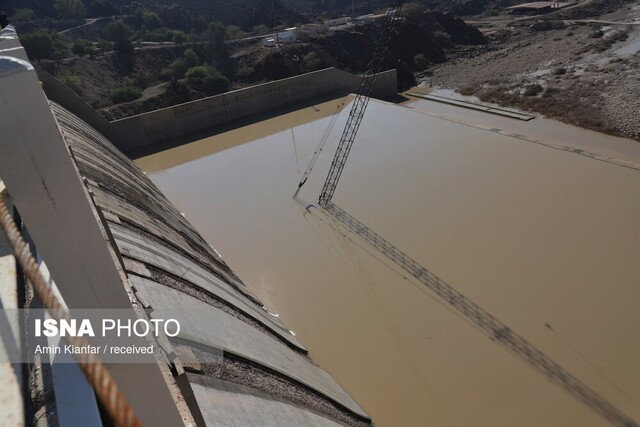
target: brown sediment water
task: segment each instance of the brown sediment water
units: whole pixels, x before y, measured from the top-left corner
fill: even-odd
[[[633,419],[640,420],[640,313],[637,308],[640,292],[640,144],[538,118],[525,122],[413,98],[402,107],[372,100],[337,189],[334,202],[510,327]],[[317,362],[330,373],[381,426],[605,426],[608,422],[485,335],[430,292],[316,206],[316,202],[347,114],[343,110],[312,174],[296,202],[291,196],[340,100],[335,100],[168,150],[136,161],[158,186],[215,247],[238,274],[294,330]]]

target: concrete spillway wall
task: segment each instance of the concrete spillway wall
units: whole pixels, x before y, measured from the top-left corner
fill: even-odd
[[[0,175],[39,253],[55,280],[55,286],[70,309],[107,309],[111,316],[115,309],[126,310],[128,321],[148,318],[177,320],[183,336],[159,336],[155,341],[158,358],[148,355],[143,359],[110,363],[106,350],[100,356],[143,425],[179,426],[191,421],[198,425],[371,427],[371,419],[352,397],[329,374],[311,361],[304,346],[278,317],[273,315],[210,245],[137,166],[98,131],[67,110],[47,100],[17,38],[0,41],[0,45],[11,57],[0,55],[0,123],[6,134],[0,142]],[[29,411],[22,416],[19,401],[8,401],[17,417],[25,417],[25,425],[46,409],[49,418],[40,417],[39,426],[97,424],[101,417],[92,391],[80,375],[58,367],[58,359],[54,357],[51,370],[41,374],[38,384],[23,394]],[[196,117],[192,126],[207,126],[211,123],[197,113],[211,100],[170,109],[174,123]],[[74,103],[82,114],[99,123],[96,112],[80,102],[74,93],[58,87],[56,93]],[[146,347],[150,342],[145,337],[129,336],[125,344]],[[231,110],[220,121],[243,115],[242,111]],[[36,393],[46,394],[48,398],[35,400]],[[37,371],[44,372],[47,365],[40,364]],[[306,89],[307,97],[317,92]],[[36,384],[29,376],[27,384]]]
[[[76,94],[44,71],[39,70],[39,75],[48,97],[76,114],[106,136],[121,150],[125,152],[175,140],[191,133],[226,124],[258,114],[266,113],[282,108],[292,106],[307,100],[340,92],[346,93],[358,91],[362,77],[334,68],[329,68],[297,76],[261,84],[182,104],[114,121],[108,122],[87,104]],[[397,76],[395,69],[380,73],[373,96],[377,98],[387,98],[397,94]]]
[[[279,426],[284,425],[337,427],[341,426],[366,427],[372,423],[365,412],[329,374],[311,362],[304,346],[277,317],[273,316],[211,246],[132,161],[120,152],[105,138],[81,120],[55,103],[51,109],[84,184],[108,234],[108,240],[114,249],[132,295],[156,319],[177,319],[184,334],[163,342],[165,357],[176,367],[174,378],[197,425]],[[174,423],[145,423],[145,425],[179,425]]]
[[[147,142],[246,116],[276,104],[280,106],[343,87],[350,78],[346,73],[331,71],[292,80],[296,84],[279,82],[179,106],[123,121],[127,126],[107,122],[73,92],[42,72],[40,79],[51,95],[63,100],[86,120],[47,99],[14,31],[9,35],[0,31],[0,125],[6,133],[0,143],[0,195],[9,195],[29,232],[30,239],[55,282],[50,282],[70,309],[102,309],[119,321],[170,319],[179,322],[182,335],[130,333],[117,341],[117,348],[146,348],[153,340],[156,352],[137,359],[108,360],[107,348],[98,354],[143,425],[160,426],[202,425],[367,427],[373,425],[367,414],[331,376],[311,361],[304,346],[278,317],[273,315],[188,221],[133,162],[100,133],[134,132],[136,125],[170,129],[158,134],[133,134],[131,141],[144,137]],[[16,418],[16,425],[77,425],[98,425],[109,416],[100,413],[93,392],[71,359],[62,364],[59,351],[35,360],[27,376],[19,377],[10,369],[1,384],[14,395],[21,395],[25,403],[7,397],[0,404],[5,419]],[[11,295],[14,306],[31,307],[31,302],[15,288],[0,292],[0,299],[6,309]],[[0,240],[0,272],[7,270],[6,249]],[[9,334],[3,331],[0,357],[5,352]],[[101,349],[100,332],[88,342]],[[23,353],[38,354],[31,345],[20,348]],[[39,342],[24,334],[16,342]],[[284,95],[274,103],[268,103],[279,91]],[[344,79],[338,84],[328,79],[338,76]],[[20,394],[19,382],[29,385]]]

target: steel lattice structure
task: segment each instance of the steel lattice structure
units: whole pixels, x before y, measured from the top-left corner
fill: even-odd
[[[392,0],[382,26],[379,38],[376,42],[372,56],[366,67],[367,71],[363,76],[360,86],[352,105],[327,177],[319,197],[319,202],[322,203],[331,201],[343,170],[349,153],[354,142],[372,93],[374,89],[385,58],[394,29],[404,0]]]

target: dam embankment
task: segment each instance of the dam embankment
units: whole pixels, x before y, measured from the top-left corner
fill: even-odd
[[[147,176],[103,135],[75,115],[46,98],[15,32],[0,32],[0,122],[5,134],[0,144],[0,191],[2,198],[9,196],[20,227],[28,228],[29,250],[37,260],[47,286],[54,290],[54,298],[44,297],[43,305],[74,320],[79,309],[107,310],[107,317],[131,323],[154,318],[174,319],[185,334],[173,343],[165,334],[128,335],[117,333],[129,349],[146,347],[153,342],[157,356],[139,360],[106,360],[112,353],[91,333],[90,346],[103,349],[99,357],[142,425],[164,426],[201,425],[279,425],[367,427],[373,422],[342,386],[309,358],[306,348],[285,325],[234,272],[213,247],[163,195]],[[28,370],[9,372],[2,385],[13,392],[21,381],[26,386],[13,394],[23,401],[2,399],[0,413],[14,411],[19,425],[108,425],[117,410],[100,413],[93,388],[109,388],[109,406],[115,389],[103,380],[87,383],[80,369],[73,370],[69,351],[52,344],[50,352],[44,353],[25,322],[25,328],[1,331],[0,356],[7,354],[4,343],[11,343],[24,357],[46,354],[53,357],[29,359]],[[1,307],[15,306],[29,309],[27,321],[35,318],[36,299],[17,273],[1,297]],[[2,268],[16,261],[6,258],[7,248],[1,245]],[[79,103],[77,107],[88,115],[97,114]],[[9,276],[18,270],[10,265]],[[114,348],[123,349],[120,339]],[[17,253],[26,253],[17,244]],[[114,313],[125,309],[124,315]]]
[[[38,69],[38,74],[48,98],[61,105],[81,118],[112,141],[123,152],[150,148],[157,144],[168,143],[203,130],[231,124],[242,119],[268,113],[332,94],[357,92],[361,81],[361,77],[336,68],[329,68],[288,78],[265,83],[153,111],[109,122],[73,91],[42,69]],[[397,73],[395,69],[380,73],[373,96],[382,99],[394,96],[397,92]]]

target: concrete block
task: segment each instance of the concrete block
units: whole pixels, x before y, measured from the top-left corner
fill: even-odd
[[[337,427],[342,425],[315,413],[274,398],[266,394],[237,384],[192,374],[186,374],[207,426],[231,427],[235,426],[292,427],[304,426],[313,427]]]
[[[192,261],[182,256],[169,248],[160,246],[155,242],[148,242],[141,236],[126,228],[113,225],[111,230],[123,257],[131,258],[169,272],[174,275],[182,278],[215,295],[238,309],[249,316],[259,321],[269,329],[302,350],[306,350],[302,344],[294,337],[278,318],[271,316],[264,310],[248,299],[238,291]],[[137,290],[140,282],[139,278],[131,275],[130,279]]]
[[[152,315],[159,318],[176,318],[181,324],[181,338],[235,354],[276,371],[297,381],[304,384],[365,418],[366,414],[347,393],[327,372],[316,366],[278,341],[240,320],[185,294],[148,280],[137,278],[135,287],[156,307]]]

